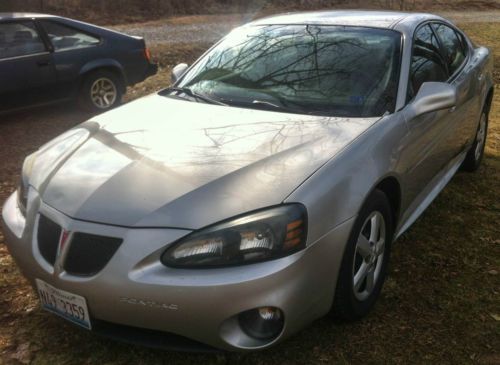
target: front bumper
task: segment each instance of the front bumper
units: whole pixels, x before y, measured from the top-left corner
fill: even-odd
[[[250,350],[264,348],[282,340],[328,312],[331,306],[338,270],[353,220],[343,223],[304,250],[287,257],[267,262],[237,267],[197,270],[175,269],[166,267],[159,262],[160,256],[168,244],[190,232],[182,229],[158,229],[152,228],[130,229],[74,220],[41,202],[35,191],[31,189],[29,193],[28,213],[25,220],[17,207],[16,192],[8,199],[3,209],[4,230],[9,251],[24,274],[33,283],[38,278],[57,288],[86,297],[92,321],[102,321],[127,326],[167,332],[188,338],[219,349],[230,350]],[[36,230],[41,213],[68,231],[94,234],[123,238],[123,243],[104,268],[94,276],[84,277],[71,275],[50,265],[39,253]],[[279,308],[283,311],[285,319],[284,329],[278,337],[268,342],[251,338],[241,330],[237,317],[240,312],[263,306],[271,306]]]

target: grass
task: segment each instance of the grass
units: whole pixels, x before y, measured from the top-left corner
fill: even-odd
[[[500,25],[497,23],[466,23],[461,25],[461,29],[463,30],[478,44],[486,46],[492,51],[495,63],[494,66],[494,75],[497,91],[500,86]]]
[[[212,45],[207,43],[208,44],[177,44],[173,47],[169,45],[160,44],[152,45],[150,48],[154,62],[159,65],[159,71],[155,76],[148,79],[130,89],[125,97],[125,101],[129,101],[141,96],[149,94],[161,88],[167,87],[170,83],[170,72],[173,67],[179,63],[186,62],[190,64],[198,58],[198,57]]]
[[[414,226],[394,245],[389,277],[375,310],[365,319],[354,324],[336,323],[328,316],[317,321],[287,341],[272,349],[260,353],[205,355],[160,351],[113,342],[76,328],[39,309],[37,298],[9,256],[0,229],[0,363],[67,364],[233,364],[297,364],[312,363],[429,364],[500,364],[500,299],[500,91],[497,65],[497,91],[490,117],[489,138],[482,167],[476,174],[458,173]],[[23,157],[47,140],[89,117],[64,106],[2,117],[0,124],[0,154],[2,161],[0,172],[0,203],[15,189]],[[190,61],[202,51],[203,45],[183,45],[174,50],[163,47],[153,50],[162,61],[160,74],[133,88],[127,98],[132,99],[168,84],[169,70],[173,64],[182,61]],[[490,46],[496,56],[500,56],[500,30],[498,24],[481,23],[463,26],[478,43]]]

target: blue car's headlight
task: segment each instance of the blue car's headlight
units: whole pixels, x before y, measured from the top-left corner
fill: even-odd
[[[306,212],[305,207],[299,204],[289,204],[250,214],[215,225],[191,234],[175,243],[164,252],[161,259],[163,264],[167,266],[183,268],[204,268],[238,265],[269,260],[285,256],[300,250],[305,247],[307,230]]]

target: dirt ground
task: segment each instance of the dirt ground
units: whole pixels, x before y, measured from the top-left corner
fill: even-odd
[[[94,334],[74,327],[40,309],[36,296],[13,262],[4,244],[3,234],[0,228],[0,364],[201,364],[316,364],[320,363],[351,364],[500,364],[500,182],[500,79],[497,72],[496,94],[490,118],[489,135],[484,164],[476,174],[458,173],[416,224],[394,245],[389,277],[374,312],[363,320],[354,324],[336,323],[330,316],[321,319],[276,348],[254,354],[182,354],[127,345],[100,338]],[[76,110],[72,104],[22,112],[0,117],[0,205],[16,188],[23,158],[44,143],[69,128],[92,117]],[[152,50],[161,67],[159,74],[129,90],[126,100],[131,100],[168,85],[171,66],[182,61],[192,62],[210,43],[209,39],[184,40],[173,45],[151,42]],[[463,27],[477,42],[490,47],[500,60],[500,22],[464,22]],[[187,22],[178,18],[178,25]],[[137,27],[149,27],[153,24],[144,24]]]

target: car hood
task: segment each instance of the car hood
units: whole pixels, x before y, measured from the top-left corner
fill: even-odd
[[[75,219],[131,227],[172,227],[196,229],[245,212],[281,203],[295,189],[328,160],[380,118],[355,119],[309,116],[197,103],[155,95],[151,95],[98,116],[57,138],[39,150],[35,157],[30,182],[38,191],[45,203]]]

